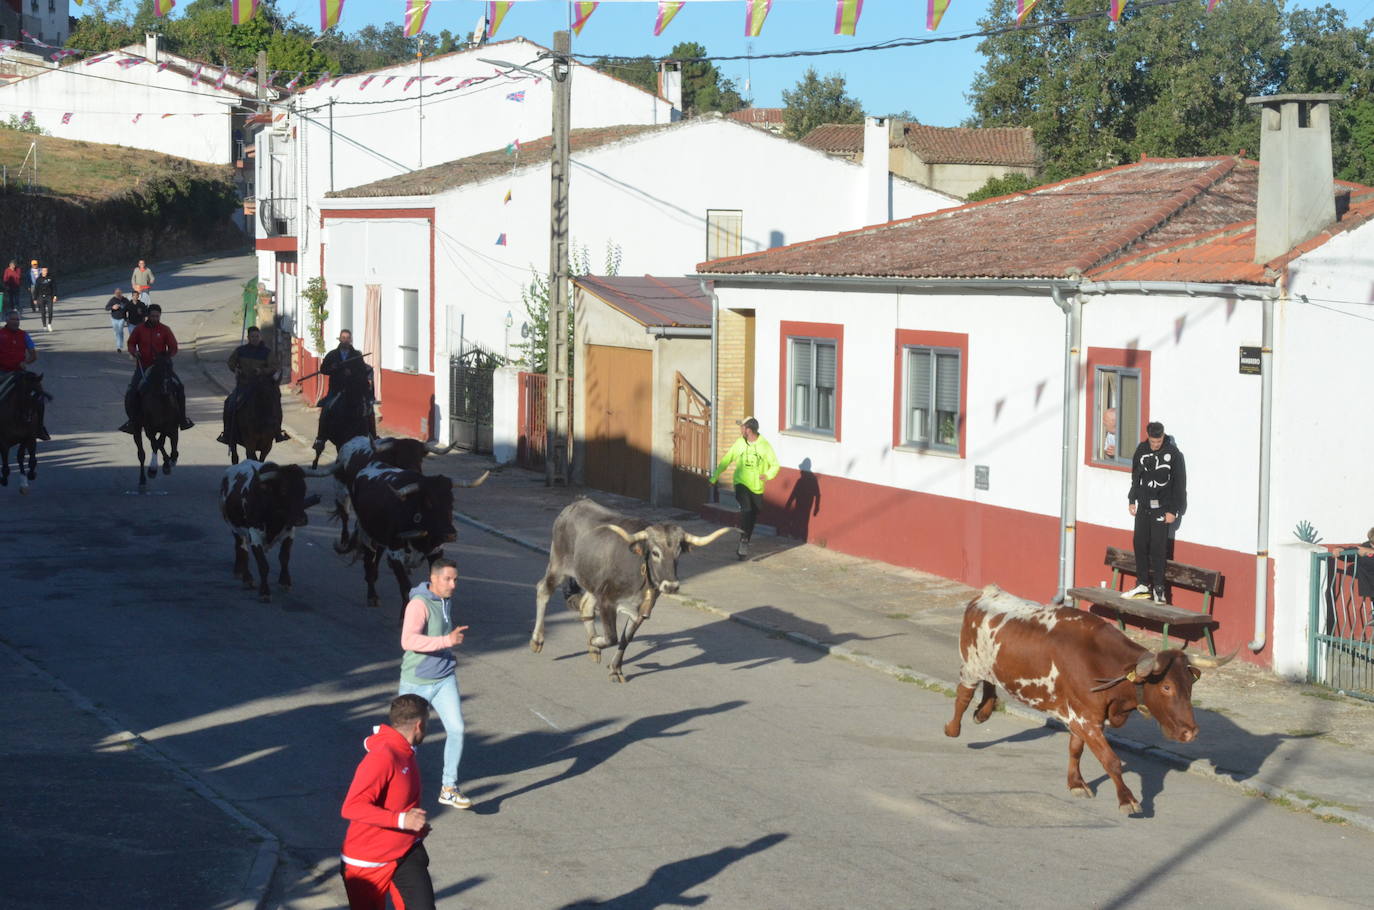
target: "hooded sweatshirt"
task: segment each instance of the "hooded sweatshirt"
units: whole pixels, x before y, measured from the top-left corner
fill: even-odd
[[[418,806],[421,788],[420,773],[413,748],[403,735],[390,726],[380,724],[364,742],[366,755],[358,766],[340,813],[350,822],[342,847],[342,860],[350,865],[371,866],[380,865],[399,859],[423,836],[420,832],[406,831],[400,827],[405,812]]]
[[[1175,444],[1172,436],[1166,436],[1162,445],[1158,451],[1151,450],[1148,440],[1141,441],[1132,457],[1132,481],[1127,501],[1144,510],[1182,515],[1187,508],[1186,485],[1186,473],[1183,456]]]
[[[452,631],[451,599],[441,599],[431,592],[427,583],[420,583],[411,590],[403,621],[401,644],[404,650],[401,666],[401,681],[412,684],[430,684],[454,675],[456,661],[444,637]]]

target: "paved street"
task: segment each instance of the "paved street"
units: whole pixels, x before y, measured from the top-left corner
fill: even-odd
[[[1065,790],[1066,735],[1001,712],[955,741],[941,735],[952,708],[948,697],[665,599],[631,649],[624,686],[587,659],[581,623],[555,605],[543,654],[527,649],[541,556],[511,542],[459,524],[459,621],[471,627],[458,664],[468,730],[461,779],[477,806],[467,812],[436,806],[442,739],[437,722],[419,753],[434,830],[427,842],[441,907],[530,908],[701,906],[724,908],[1178,906],[1308,908],[1374,906],[1365,872],[1374,835],[1259,800],[1145,757],[1123,756],[1146,817],[1124,818],[1096,761],[1083,759],[1095,799],[1076,799]],[[225,450],[214,444],[221,398],[185,352],[177,361],[199,426],[183,435],[180,464],[140,496],[132,441],[116,431],[130,362],[112,352],[102,289],[64,299],[55,334],[38,336],[54,441],[40,447],[39,479],[28,497],[0,488],[10,566],[0,609],[0,636],[19,656],[4,681],[28,709],[8,716],[13,730],[0,764],[4,806],[23,805],[10,830],[1,880],[8,907],[228,907],[247,894],[266,829],[282,851],[264,906],[305,909],[343,906],[336,856],[345,827],[337,812],[370,726],[382,721],[398,675],[396,590],[383,572],[383,609],[366,610],[361,570],[330,549],[338,528],[316,507],[294,550],[295,588],[262,605],[231,578],[232,544],[215,505]],[[185,343],[253,274],[250,256],[187,264],[158,282],[165,320]],[[152,746],[166,763],[113,747],[106,729],[42,683],[52,678]],[[292,441],[273,455],[308,463],[306,445]],[[204,794],[168,783],[180,769],[204,785]],[[684,556],[685,595],[697,571]]]

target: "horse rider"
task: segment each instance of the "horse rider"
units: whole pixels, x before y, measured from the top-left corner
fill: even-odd
[[[327,395],[321,403],[319,426],[313,448],[318,453],[322,453],[325,445],[325,428],[328,417],[342,399],[350,381],[357,375],[365,376],[367,388],[365,405],[370,409],[374,402],[373,395],[372,368],[362,360],[362,355],[352,346],[352,332],[345,328],[340,333],[337,347],[326,354],[319,371],[328,377],[329,382]]]
[[[160,356],[168,357],[168,368],[180,416],[179,426],[181,430],[189,430],[195,423],[186,416],[185,391],[170,362],[178,350],[177,341],[171,329],[161,323],[161,306],[152,303],[148,306],[146,320],[129,334],[128,349],[137,364],[126,394],[126,407],[131,414],[137,412],[139,407],[138,394],[145,376]],[[120,428],[121,432],[134,433],[133,419],[128,419]]]
[[[274,419],[278,427],[275,442],[282,442],[291,438],[281,427],[282,416],[280,391],[277,387],[277,374],[280,368],[279,359],[275,350],[267,346],[258,327],[253,325],[247,331],[247,342],[234,350],[227,360],[228,367],[235,373],[237,379],[235,388],[225,400],[223,415],[224,430],[216,440],[222,444],[229,445],[234,416],[239,406],[247,396],[247,390],[261,377],[270,377],[274,389],[273,402]]]
[[[0,329],[0,401],[12,392],[19,378],[19,373],[26,372],[26,367],[36,362],[37,358],[36,347],[30,335],[19,328],[21,314],[17,308],[12,308],[5,315],[5,324]],[[40,425],[36,434],[36,438],[47,441],[51,438],[45,426]]]

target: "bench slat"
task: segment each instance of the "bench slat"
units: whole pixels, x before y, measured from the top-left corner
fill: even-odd
[[[1072,598],[1115,609],[1124,614],[1179,626],[1192,625],[1219,626],[1219,621],[1210,615],[1172,606],[1156,604],[1151,601],[1124,597],[1111,589],[1082,587],[1071,589],[1067,594]]]
[[[1175,585],[1207,593],[1220,594],[1223,579],[1221,572],[1181,563],[1169,561],[1166,564],[1166,582],[1171,585]],[[1138,577],[1135,553],[1113,546],[1108,546],[1104,564],[1111,568]]]

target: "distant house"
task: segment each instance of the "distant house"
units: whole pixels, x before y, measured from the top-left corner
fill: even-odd
[[[888,119],[888,151],[892,173],[962,199],[992,178],[1018,174],[1033,178],[1039,173],[1040,155],[1030,128],[946,128]],[[864,155],[864,124],[825,124],[814,129],[802,139],[803,144],[834,156],[861,162]]]
[[[1110,577],[1102,562],[1107,544],[1132,548],[1127,496],[1131,455],[1149,420],[1161,420],[1186,456],[1190,506],[1177,527],[1176,560],[1222,571],[1226,588],[1216,603],[1217,646],[1296,674],[1308,665],[1310,552],[1289,531],[1305,519],[1333,539],[1360,540],[1372,514],[1352,507],[1351,492],[1366,487],[1374,426],[1335,415],[1367,382],[1365,364],[1374,344],[1374,188],[1332,182],[1326,96],[1281,96],[1263,101],[1261,162],[1228,157],[1143,161],[992,200],[698,266],[719,300],[717,349],[755,351],[746,376],[718,372],[716,421],[723,448],[738,413],[756,414],[785,467],[767,495],[765,520],[829,547],[983,585],[991,581],[1039,602]],[[798,486],[824,495],[804,522],[791,513]],[[1200,596],[1175,589],[1175,604],[1200,607]],[[1115,448],[1107,444],[1111,420],[1119,424]]]
[[[784,129],[783,108],[765,108],[751,107],[728,113],[724,115],[729,119],[770,132],[780,135]]]
[[[35,56],[44,56],[44,50],[22,35],[26,31],[40,41],[57,48],[64,47],[69,36],[69,25],[74,19],[69,18],[69,0],[31,0],[27,3],[22,0],[5,0],[0,6],[0,39],[19,41],[25,52],[31,51]],[[3,56],[9,57],[13,50]]]

